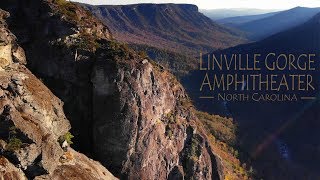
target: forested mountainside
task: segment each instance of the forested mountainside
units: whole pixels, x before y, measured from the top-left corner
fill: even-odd
[[[239,132],[238,136],[241,149],[248,153],[248,159],[251,159],[257,169],[261,178],[274,179],[316,179],[319,175],[318,171],[319,167],[318,163],[319,159],[319,148],[320,141],[315,138],[319,136],[319,114],[317,109],[319,109],[318,91],[319,83],[319,66],[320,22],[320,14],[317,14],[304,24],[276,34],[261,41],[253,43],[241,45],[223,50],[214,52],[218,57],[222,54],[230,55],[233,54],[247,54],[251,57],[255,54],[260,54],[262,62],[266,54],[273,53],[276,55],[283,54],[295,56],[295,61],[291,61],[296,67],[298,56],[302,54],[314,54],[313,59],[315,63],[315,70],[304,70],[286,69],[282,71],[276,70],[271,72],[278,75],[285,74],[312,74],[315,91],[298,91],[291,92],[297,95],[299,99],[296,101],[285,101],[277,100],[273,101],[245,102],[215,102],[199,99],[197,94],[191,94],[195,102],[202,105],[200,109],[206,111],[213,113],[216,109],[211,108],[215,103],[219,103],[223,104],[227,114],[237,122]],[[254,91],[260,94],[285,94],[289,91],[283,90],[274,92],[270,91]],[[189,83],[189,89],[194,89],[198,90],[199,86],[198,84]],[[258,71],[263,75],[270,73],[265,68]],[[316,98],[307,100],[300,99],[300,96],[308,96]],[[232,70],[227,73],[235,73],[244,74],[253,72],[242,72]],[[228,93],[250,93],[250,91],[232,91]],[[189,77],[203,77],[195,72]],[[184,80],[190,82],[199,82],[199,80],[189,79]],[[286,59],[279,59],[279,64],[283,65]],[[217,74],[226,72],[213,72]],[[276,58],[272,58],[274,62]],[[302,58],[298,61],[302,62]]]
[[[95,6],[82,4],[90,11],[108,25],[115,38],[123,42],[138,44],[142,44],[157,48],[169,50],[177,53],[191,55],[198,55],[199,51],[208,52],[220,48],[224,48],[234,46],[244,42],[245,40],[240,32],[234,31],[220,26],[198,11],[198,6],[187,4],[145,4],[114,6]]]

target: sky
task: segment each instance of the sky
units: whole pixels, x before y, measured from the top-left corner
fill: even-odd
[[[267,9],[287,9],[292,8],[297,6],[308,7],[320,7],[320,0],[71,0],[74,1],[81,2],[90,4],[101,5],[101,4],[106,5],[128,4],[145,3],[181,3],[196,4],[201,9],[213,9],[236,8],[244,8]]]

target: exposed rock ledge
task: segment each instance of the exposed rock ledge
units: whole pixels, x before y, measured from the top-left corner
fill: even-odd
[[[63,149],[57,140],[69,131],[70,125],[64,114],[61,101],[52,94],[50,90],[25,67],[26,58],[23,50],[16,42],[15,36],[7,29],[7,25],[3,18],[9,17],[8,13],[0,9],[0,156],[0,179],[10,179],[14,180],[35,178],[36,179],[65,179],[65,177],[71,177],[84,180],[93,179],[116,179],[111,173],[98,163],[75,151],[70,148]]]
[[[10,23],[19,26],[12,29],[23,42],[23,46],[28,55],[28,67],[46,82],[47,86],[65,103],[64,108],[69,120],[72,124],[80,148],[91,154],[114,174],[124,179],[223,179],[224,176],[220,159],[216,157],[208,142],[206,135],[197,126],[198,119],[193,113],[193,108],[184,89],[174,76],[150,60],[146,60],[133,51],[112,41],[111,35],[106,31],[102,31],[96,35],[74,31],[83,23],[80,18],[73,18],[73,24],[63,21],[68,13],[56,13],[56,1],[49,0],[7,1],[8,7],[14,15]],[[69,6],[75,9],[73,16],[78,17],[79,7],[73,4],[64,4],[63,8]],[[69,129],[60,128],[56,136],[51,135],[55,140]],[[59,166],[55,164],[55,168],[46,168],[52,175]],[[50,33],[46,30],[50,27]],[[66,121],[60,119],[61,123]]]

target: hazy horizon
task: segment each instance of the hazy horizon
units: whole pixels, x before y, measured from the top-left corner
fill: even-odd
[[[286,9],[290,9],[298,6],[305,7],[320,7],[320,0],[307,0],[303,1],[297,0],[268,0],[259,1],[259,3],[255,0],[223,0],[225,1],[217,0],[213,0],[209,2],[205,0],[139,0],[141,1],[135,0],[80,0],[75,0],[75,2],[79,2],[96,5],[124,5],[128,4],[151,3],[159,3],[157,4],[166,3],[189,4],[193,4],[197,5],[201,9],[254,9],[273,10]]]

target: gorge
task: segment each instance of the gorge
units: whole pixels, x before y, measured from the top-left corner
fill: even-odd
[[[115,41],[108,27],[80,6],[71,2],[60,0],[5,0],[0,7],[10,13],[7,18],[4,32],[12,31],[17,38],[16,42],[25,52],[26,67],[21,67],[27,74],[34,73],[34,82],[27,84],[41,104],[54,107],[49,112],[53,117],[48,117],[48,112],[42,109],[43,117],[39,118],[37,114],[22,106],[15,106],[16,111],[21,112],[22,119],[12,118],[19,134],[15,137],[23,140],[24,146],[17,146],[16,152],[35,152],[35,156],[22,156],[25,160],[14,161],[5,153],[0,154],[17,167],[18,172],[30,179],[62,179],[68,177],[75,177],[79,179],[143,179],[211,179],[223,179],[227,177],[242,178],[248,176],[246,170],[242,169],[240,160],[231,152],[231,143],[220,145],[220,140],[212,141],[213,133],[208,133],[207,128],[212,126],[204,126],[201,122],[211,118],[221,124],[224,119],[208,115],[199,117],[183,87],[171,73],[150,59],[139,54],[125,45]],[[23,80],[24,76],[12,77],[13,85],[5,86],[5,94],[19,99],[21,95],[20,90],[24,87]],[[70,132],[74,135],[73,147],[86,155],[80,155],[69,147],[69,151],[65,152],[66,142],[59,143],[60,139],[70,142],[71,137]],[[1,107],[1,116],[5,120],[13,116],[5,105]],[[31,123],[30,127],[40,127],[42,131],[40,135],[33,129],[25,129],[28,122],[39,122],[43,124]],[[6,144],[11,142],[7,137],[11,128],[7,128],[1,138]],[[24,133],[37,144],[35,146],[25,138]],[[12,68],[3,60],[7,72]],[[230,126],[225,129],[232,128],[233,122],[229,120]],[[2,54],[7,54],[6,50],[0,49]],[[4,152],[11,152],[11,149],[4,149]],[[37,148],[47,148],[41,151]],[[231,137],[234,131],[230,130]],[[89,160],[89,157],[97,161]],[[59,115],[59,119],[54,118]]]

